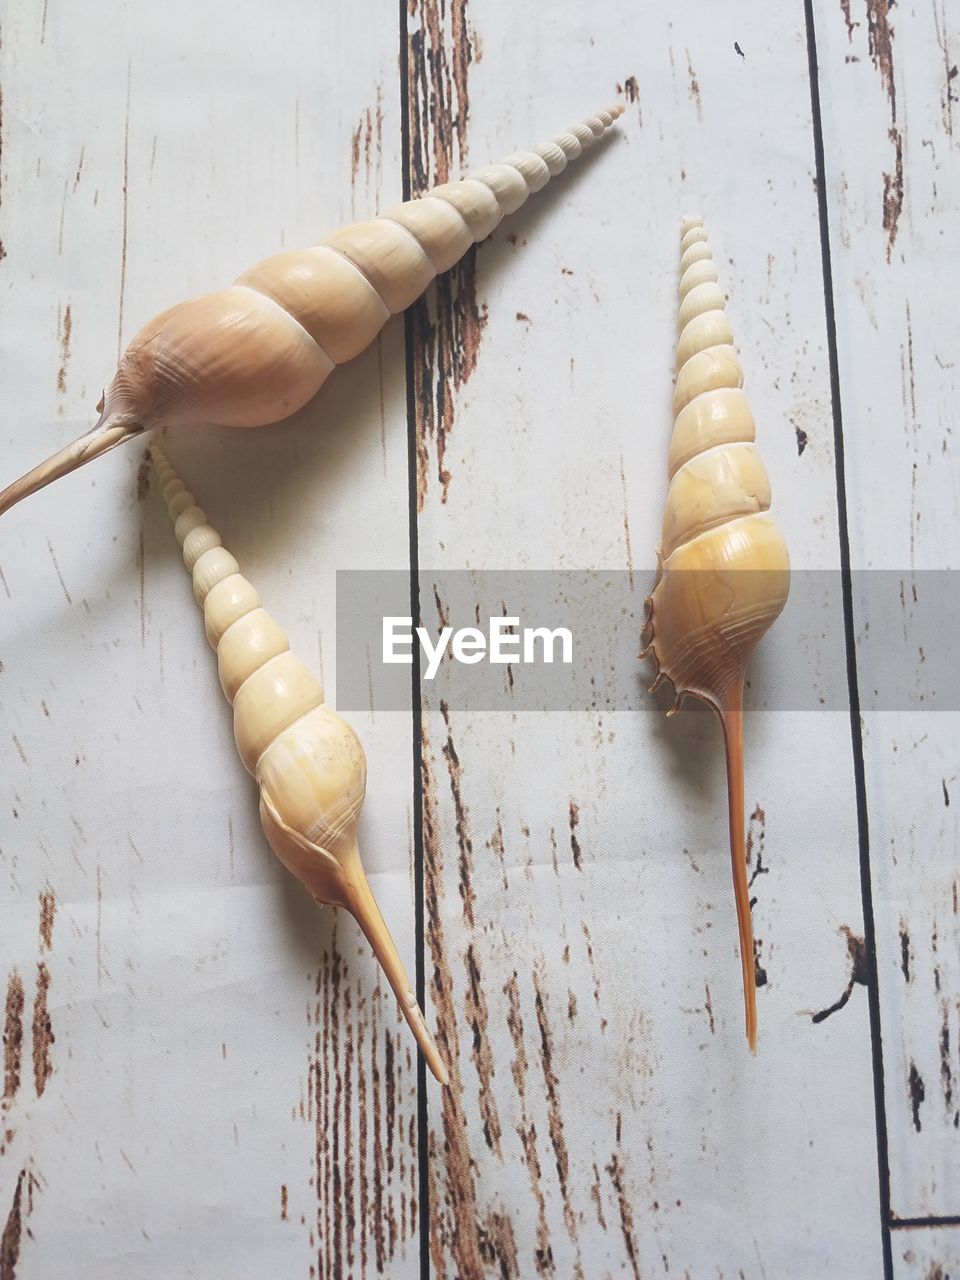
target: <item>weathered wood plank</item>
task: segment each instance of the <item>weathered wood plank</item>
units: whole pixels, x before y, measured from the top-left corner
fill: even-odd
[[[895,1273],[899,1280],[949,1280],[955,1273],[958,1251],[957,1228],[940,1228],[911,1229],[894,1233],[894,1251]]]
[[[952,345],[952,290],[944,276],[960,191],[955,155],[956,67],[960,46],[955,14],[940,2],[901,10],[885,3],[817,6],[847,479],[862,685],[869,695],[872,673],[884,659],[882,624],[905,665],[902,686],[917,691],[910,703],[880,708],[864,716],[864,742],[880,983],[892,1214],[907,1218],[960,1213],[960,1092],[960,927],[957,906],[957,714],[955,694],[924,679],[926,646],[951,643],[946,634],[929,634],[930,605],[949,591],[956,602],[951,576],[924,571],[955,569],[960,496],[952,405],[960,388]]]
[[[0,752],[0,971],[9,1028],[0,1181],[3,1275],[131,1276],[419,1276],[415,1066],[409,1038],[352,922],[313,908],[273,861],[258,826],[255,797],[234,753],[229,715],[167,518],[131,445],[10,512],[0,533]],[[20,5],[3,18],[2,358],[4,393],[0,422],[4,475],[9,479],[87,425],[122,340],[168,303],[226,282],[267,252],[309,241],[401,192],[396,7],[174,3],[165,7]],[[338,376],[294,423],[258,434],[169,435],[169,452],[304,657],[320,666],[335,697],[334,569],[349,565],[406,566],[407,482],[402,325],[391,325],[379,347]],[[361,832],[375,891],[411,968],[415,957],[410,859],[410,714],[352,717],[369,753],[371,801]]]
[[[406,1036],[351,923],[315,913],[268,859],[189,590],[155,494],[137,491],[138,454],[120,452],[11,513],[0,531],[1,910],[5,1048],[0,1165],[0,1240],[23,1276],[71,1262],[77,1276],[297,1273],[419,1275],[415,1070]],[[844,713],[808,715],[786,701],[798,630],[816,642],[794,612],[767,640],[756,673],[747,767],[762,987],[760,1057],[751,1063],[743,1047],[717,736],[710,721],[602,712],[470,716],[423,693],[428,999],[454,1063],[454,1091],[430,1090],[431,1263],[435,1276],[814,1275],[880,1274],[872,1103],[849,741]],[[638,606],[648,586],[665,482],[678,215],[696,205],[712,229],[782,522],[798,568],[837,567],[832,448],[802,13],[751,4],[640,11],[443,7],[421,0],[408,13],[412,157],[415,186],[541,138],[623,91],[623,136],[569,170],[434,292],[414,326],[423,602],[435,624],[437,570],[487,566],[630,568]],[[3,18],[0,233],[3,472],[13,475],[86,424],[120,343],[164,303],[220,283],[265,252],[301,242],[400,193],[396,8],[231,7],[56,11],[39,2]],[[899,570],[943,567],[957,517],[942,246],[954,206],[952,36],[943,6],[912,15],[818,6],[855,564]],[[408,567],[401,325],[397,325],[290,426],[244,438],[171,436],[168,449],[293,637],[335,688],[334,567]],[[866,729],[895,1213],[956,1212],[951,1108],[956,1093],[955,716],[868,715]],[[412,961],[410,715],[353,715],[371,760],[365,855],[401,950]],[[950,1230],[894,1234],[898,1275],[936,1280],[957,1257]],[[904,793],[931,797],[904,816]]]
[[[867,1280],[882,1273],[867,1001],[856,981],[842,1012],[814,1021],[851,984],[862,927],[849,728],[842,711],[807,714],[782,699],[799,624],[785,619],[754,672],[758,699],[771,710],[750,717],[747,788],[757,896],[761,1045],[756,1061],[744,1049],[717,731],[693,711],[666,726],[658,717],[605,711],[465,715],[423,690],[424,843],[428,910],[427,967],[454,1078],[449,1094],[430,1094],[431,1254],[434,1276],[813,1276],[824,1269]],[[504,225],[415,330],[422,511],[418,522],[422,610],[432,628],[444,609],[440,571],[464,567],[631,568],[638,608],[649,585],[665,487],[679,217],[702,211],[713,233],[782,524],[797,567],[834,570],[838,562],[834,467],[803,10],[753,4],[684,6],[682,21],[650,6],[630,13],[602,2],[589,10],[441,8],[423,0],[410,12],[411,100],[433,102],[430,128],[412,137],[416,178],[433,177],[436,154],[476,164],[556,131],[621,89],[629,107],[618,138],[581,161]],[[438,313],[461,337],[451,345],[430,327]],[[467,31],[472,57],[452,58],[456,33]]]

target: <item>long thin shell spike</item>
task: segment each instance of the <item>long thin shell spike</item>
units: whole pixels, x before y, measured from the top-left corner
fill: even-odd
[[[253,427],[276,423],[306,406],[336,367],[368,348],[389,318],[411,305],[438,274],[446,271],[586,148],[592,145],[624,111],[617,104],[544,144],[434,188],[422,197],[389,207],[376,218],[337,230],[312,247],[275,254],[243,273],[231,287],[174,306],[151,321],[134,337],[98,407],[102,414],[94,427],[0,492],[0,515],[25,497],[147,429],[157,425]]]
[[[662,528],[659,572],[644,633],[660,679],[670,679],[676,696],[669,714],[676,712],[688,694],[706,702],[718,714],[723,727],[728,787],[729,835],[738,922],[747,1039],[752,1051],[756,1043],[756,979],[744,830],[743,694],[746,665],[753,648],[782,611],[789,591],[789,559],[783,536],[768,513],[771,501],[769,479],[754,445],[755,424],[742,387],[744,378],[702,218],[687,218],[682,225],[674,426],[667,463],[670,482]]]
[[[366,763],[362,746],[352,728],[325,703],[322,685],[290,651],[285,633],[260,604],[259,597],[161,451],[153,447],[152,458],[199,605],[203,608],[207,638],[217,653],[221,685],[234,710],[234,733],[241,760],[260,788],[260,822],[273,851],[319,903],[344,907],[353,914],[377,957],[432,1073],[443,1085],[448,1082],[447,1070],[427,1027],[398,952],[375,901],[360,860],[357,832],[366,784]]]

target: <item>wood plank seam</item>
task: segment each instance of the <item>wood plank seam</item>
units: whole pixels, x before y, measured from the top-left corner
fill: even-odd
[[[960,1214],[950,1216],[931,1216],[912,1218],[901,1218],[893,1217],[890,1222],[891,1229],[897,1230],[960,1226]]]
[[[415,990],[420,1007],[424,1007],[426,988],[425,879],[423,825],[423,747],[420,654],[418,646],[413,646],[411,671],[411,747],[415,913]],[[418,459],[413,314],[408,310],[404,315],[404,363],[408,472],[408,499],[410,616],[420,622],[419,578]],[[426,1067],[421,1054],[417,1056],[418,1197],[421,1280],[430,1280],[431,1265],[429,1244],[430,1233],[429,1121],[426,1088]],[[408,17],[407,0],[398,0],[399,82],[401,133],[401,180],[403,201],[410,200],[412,192],[412,160],[410,130]]]
[[[804,0],[814,151],[815,158],[831,405],[834,437],[839,547],[841,568],[843,617],[851,741],[854,773],[865,943],[867,958],[867,986],[872,1055],[882,1247],[885,1280],[893,1280],[889,1164],[875,923],[873,909],[865,769],[853,604],[841,396],[826,181],[825,160],[813,0]]]

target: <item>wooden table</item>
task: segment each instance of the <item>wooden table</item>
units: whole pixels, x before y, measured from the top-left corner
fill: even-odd
[[[614,138],[552,183],[288,423],[260,432],[169,433],[167,450],[303,656],[321,668],[335,702],[335,571],[377,567],[418,574],[425,625],[438,625],[433,576],[448,569],[630,569],[640,598],[651,582],[666,474],[679,217],[698,210],[708,219],[792,564],[838,582],[842,699],[817,710],[778,696],[798,655],[829,647],[816,618],[785,619],[764,644],[748,731],[747,793],[760,967],[760,1049],[751,1060],[743,1042],[718,732],[710,719],[603,709],[462,715],[421,686],[405,711],[352,713],[371,762],[363,854],[401,952],[425,980],[429,1020],[451,1061],[451,1089],[419,1079],[409,1037],[352,921],[314,908],[270,857],[166,514],[131,445],[26,502],[0,521],[0,980],[7,989],[0,1185],[1,1280],[220,1277],[439,1277],[940,1280],[960,1271],[960,970],[957,863],[960,772],[957,710],[873,705],[863,657],[867,570],[885,570],[904,590],[881,621],[921,690],[925,657],[913,629],[930,571],[956,568],[958,503],[956,404],[957,17],[942,0],[914,8],[885,1],[572,5],[308,3],[51,4],[20,0],[2,15],[1,474],[8,480],[87,427],[122,346],[148,317],[176,300],[226,283],[248,264],[553,133],[615,99],[627,106]]]

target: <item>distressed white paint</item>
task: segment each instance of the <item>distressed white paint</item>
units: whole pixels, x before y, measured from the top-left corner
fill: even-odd
[[[957,15],[938,0],[912,9],[890,8],[889,58],[882,38],[870,38],[867,6],[853,3],[849,33],[839,5],[816,6],[827,145],[826,154],[853,566],[859,571],[886,570],[887,610],[872,609],[875,630],[864,633],[866,599],[876,600],[876,578],[863,571],[855,579],[862,684],[869,695],[869,672],[885,642],[900,653],[908,684],[926,689],[924,645],[953,646],[954,636],[924,631],[933,593],[944,591],[943,579],[923,571],[956,569],[960,489],[954,407],[958,386],[952,302],[955,287],[946,273],[958,199],[955,65],[960,55]],[[864,744],[878,955],[893,1215],[901,1218],[960,1215],[960,1092],[960,926],[957,913],[959,722],[956,713],[917,709],[885,709],[864,715]],[[899,146],[902,154],[903,199],[893,238],[892,198]],[[959,1264],[959,1232],[940,1260],[947,1271]]]
[[[849,726],[844,713],[758,712],[749,719],[747,798],[767,815],[756,919],[769,984],[760,991],[760,1053],[750,1061],[743,1044],[717,730],[693,711],[667,724],[652,714],[449,715],[473,855],[474,927],[463,921],[446,723],[427,698],[424,718],[444,869],[441,914],[456,999],[464,1110],[480,1228],[510,1219],[521,1277],[534,1276],[540,1214],[518,1129],[535,1134],[545,1230],[558,1276],[670,1275],[873,1279],[882,1273],[866,990],[818,1026],[810,1018],[844,991],[851,965],[841,926],[862,933]],[[314,1126],[299,1117],[314,1029],[303,1016],[332,927],[270,863],[191,593],[156,493],[136,502],[137,449],[130,445],[19,507],[0,522],[0,902],[0,990],[14,965],[24,977],[29,1024],[38,958],[49,965],[54,1074],[37,1102],[28,1055],[0,1166],[0,1224],[23,1168],[39,1178],[20,1275],[130,1276],[304,1274],[317,1264]],[[627,515],[638,605],[648,585],[665,485],[678,215],[699,209],[712,232],[781,522],[797,567],[835,569],[839,544],[803,10],[750,3],[623,9],[605,0],[587,10],[490,5],[471,13],[469,159],[478,163],[561,128],[634,76],[640,89],[613,141],[534,200],[479,253],[478,290],[489,311],[477,370],[458,398],[446,506],[432,484],[418,530],[425,602],[433,567],[624,567]],[[87,424],[122,339],[167,302],[219,284],[276,247],[303,243],[401,191],[397,7],[176,4],[158,10],[24,5],[4,19],[0,74],[4,95],[0,343],[2,476],[14,476]],[[956,202],[941,78],[944,9],[899,19],[894,53],[909,191],[889,266],[879,200],[891,153],[889,107],[867,52],[864,8],[850,42],[839,3],[818,10],[854,564],[901,569],[949,565],[957,511],[941,230]],[[399,324],[289,425],[254,435],[169,436],[169,452],[302,654],[318,661],[334,698],[334,569],[408,565],[403,329]],[[955,1140],[939,1093],[940,1003],[958,998],[951,892],[957,826],[938,789],[956,778],[956,715],[865,723],[894,1212],[956,1214]],[[371,762],[364,854],[402,953],[413,962],[411,718],[353,715]],[[481,975],[501,1157],[485,1144],[465,998],[468,946]],[[896,1274],[926,1280],[958,1259],[955,1232],[894,1234]],[[435,1222],[464,1177],[444,1167],[441,1094],[429,1085]],[[796,645],[787,620],[768,637],[757,680],[773,704]],[[383,156],[351,181],[351,141],[381,92]],[[537,1013],[553,1032],[552,1072],[568,1157],[564,1212]],[[337,931],[355,993],[373,1000],[375,966],[346,921]],[[906,299],[911,306],[917,413],[900,416]],[[40,952],[36,902],[46,884],[59,898],[51,953]],[[417,1275],[426,1242],[407,1239],[385,1268],[392,1280]],[[903,1069],[913,1058],[927,1085],[921,1133],[914,1129]],[[899,917],[919,950],[910,987],[900,973]],[[527,1078],[506,1022],[515,972]],[[73,331],[61,394],[59,317],[70,303]],[[402,1063],[398,1124],[416,1115],[410,1073]],[[944,948],[939,996],[927,940],[936,919]],[[128,255],[119,323],[125,135]],[[456,1275],[449,1239],[437,1238],[433,1273]],[[578,805],[582,871],[573,868],[569,805]],[[377,998],[379,1029],[396,1026],[390,1001]],[[365,1274],[377,1274],[372,1228]]]
[[[906,1230],[895,1233],[893,1244],[895,1274],[899,1280],[949,1280],[955,1266],[957,1254],[956,1239],[956,1229],[942,1228],[930,1228],[921,1230]]]
[[[829,1257],[832,1272],[869,1280],[882,1272],[866,991],[858,986],[846,1009],[816,1026],[810,1015],[837,999],[850,976],[842,925],[863,932],[849,728],[845,714],[795,712],[778,704],[778,669],[788,669],[797,640],[781,625],[766,643],[758,696],[781,708],[748,719],[747,799],[766,811],[765,863],[754,921],[769,982],[759,993],[760,1051],[751,1061],[744,1040],[718,731],[694,711],[666,724],[652,714],[449,715],[474,852],[475,928],[468,927],[458,894],[457,819],[441,749],[448,733],[436,706],[427,718],[446,878],[444,921],[460,1003],[465,999],[467,944],[486,990],[503,1159],[488,1151],[474,1173],[479,1218],[496,1209],[513,1219],[522,1276],[535,1275],[538,1223],[520,1131],[533,1124],[556,1275],[631,1275],[630,1234],[638,1275],[772,1275],[808,1280]],[[773,485],[776,512],[797,567],[835,569],[839,562],[819,235],[803,10],[744,3],[687,6],[683,20],[648,6],[627,16],[615,5],[477,19],[484,61],[470,70],[471,148],[493,153],[515,141],[521,108],[500,112],[504,82],[537,84],[530,106],[543,130],[565,113],[589,27],[588,91],[636,77],[640,93],[612,144],[571,171],[547,212],[550,189],[514,218],[515,247],[499,231],[480,259],[478,288],[490,311],[477,370],[461,395],[447,459],[453,477],[446,506],[433,488],[419,526],[421,566],[624,567],[627,514],[638,605],[651,585],[665,486],[680,214],[706,216]],[[537,980],[555,1041],[552,1062],[568,1160],[566,1212],[550,1127],[535,999]],[[524,1100],[518,1100],[500,990],[517,972],[529,1065]],[[470,1036],[460,1030],[469,1147],[485,1152]],[[582,871],[572,865],[569,805],[578,805]],[[632,1230],[625,1230],[618,1207],[618,1180],[632,1205]],[[506,877],[489,846],[500,821]],[[812,445],[798,458],[794,423],[807,430]],[[437,1142],[443,1133],[438,1102],[430,1099]]]
[[[0,528],[2,712],[0,992],[15,965],[27,983],[26,1076],[6,1122],[15,1132],[0,1162],[0,1223],[6,1222],[20,1168],[31,1168],[42,1182],[24,1229],[19,1276],[69,1271],[79,1277],[304,1274],[319,1264],[314,1120],[300,1118],[308,1098],[315,974],[330,950],[333,913],[316,911],[274,862],[259,829],[254,792],[233,747],[230,717],[167,515],[154,489],[138,503],[135,478],[143,449],[131,444],[11,512]],[[17,474],[94,420],[93,406],[117,359],[125,137],[128,141],[127,236],[123,340],[165,305],[219,285],[279,246],[308,243],[363,209],[400,191],[395,11],[376,3],[336,12],[292,4],[50,7],[42,43],[40,3],[4,15],[1,83],[4,97],[2,231],[3,476]],[[340,375],[296,422],[262,433],[169,434],[168,452],[304,658],[321,668],[335,699],[335,569],[406,562],[407,510],[402,331],[394,325],[377,348]],[[365,860],[402,954],[414,968],[409,714],[352,717],[368,751],[373,802],[361,827]],[[364,998],[367,1163],[373,1172],[371,1015],[378,1019],[379,1100],[385,1126],[384,1028],[396,1029],[394,1003],[379,992],[376,966],[351,922],[341,918],[336,933],[355,1007]],[[54,1074],[40,1102],[34,1100],[29,1031],[38,948],[37,892],[48,883],[59,901],[49,965]],[[351,180],[352,137],[381,96],[384,146]],[[388,1266],[391,1277],[419,1275],[419,1248],[408,1227]],[[415,1117],[415,1076],[400,1062],[396,1125]],[[70,304],[73,330],[61,394],[57,315]],[[401,1195],[399,1163],[382,1177],[384,1203]],[[353,1059],[353,1148],[359,1147],[358,1064]],[[358,1159],[354,1152],[353,1201],[360,1234]],[[340,1116],[341,1174],[346,1172],[344,1118]],[[287,1221],[281,1221],[281,1185],[288,1187]]]

